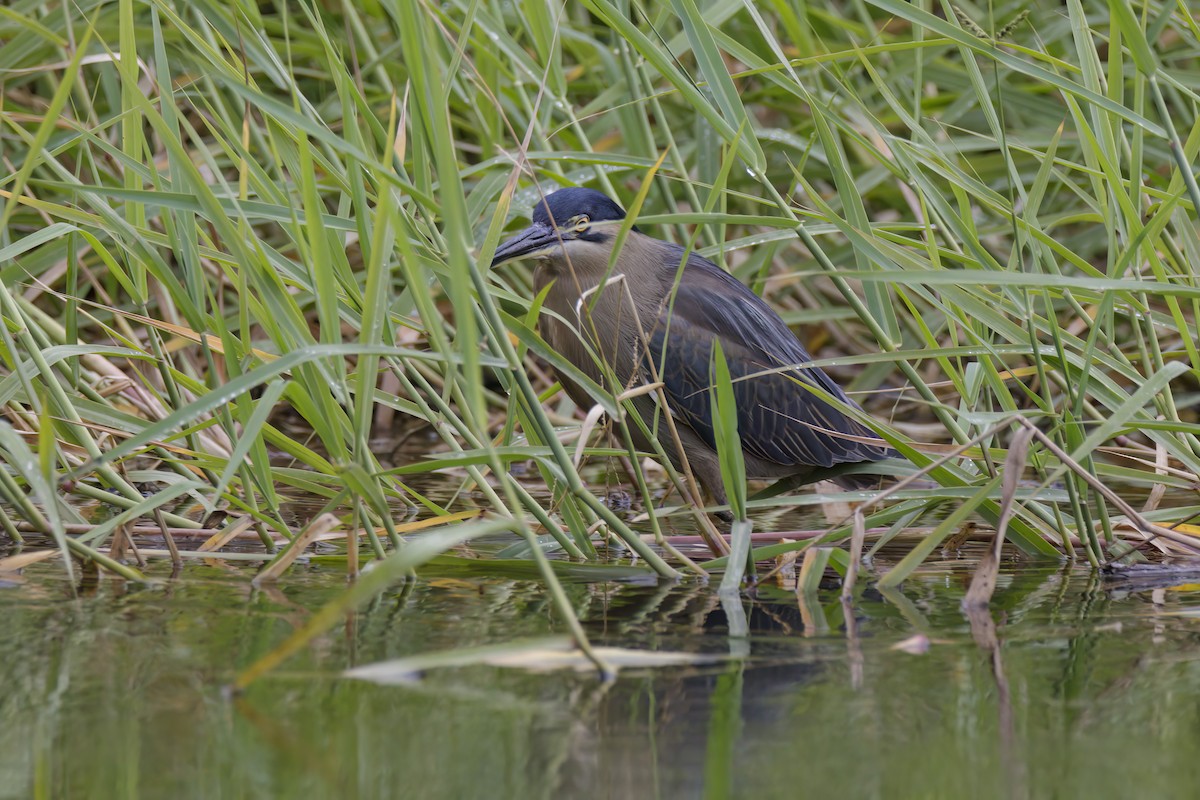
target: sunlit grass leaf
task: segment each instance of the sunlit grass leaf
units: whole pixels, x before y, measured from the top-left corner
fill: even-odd
[[[739,411],[732,383],[731,374],[719,339],[714,338],[712,355],[713,419],[714,436],[724,485],[731,509],[736,519],[746,519],[746,478],[744,458],[738,427]]]
[[[537,673],[567,669],[582,672],[595,670],[595,665],[564,636],[473,648],[466,648],[420,655],[352,668],[343,673],[345,677],[385,684],[399,684],[417,681],[428,670],[480,665],[516,669]],[[595,652],[609,665],[617,669],[636,670],[717,663],[722,657],[718,655],[669,651],[655,651],[613,647],[596,647]]]

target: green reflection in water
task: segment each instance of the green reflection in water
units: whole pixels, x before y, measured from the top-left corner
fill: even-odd
[[[1200,606],[1200,593],[1192,586],[1119,587],[1084,572],[1024,568],[1003,576],[991,617],[969,621],[958,609],[968,571],[945,563],[887,596],[867,590],[849,627],[833,590],[800,607],[793,595],[770,586],[745,605],[749,658],[724,663],[627,674],[605,686],[589,674],[532,675],[480,666],[439,671],[412,685],[381,686],[339,678],[345,667],[418,653],[563,633],[537,582],[427,575],[411,590],[384,597],[235,701],[221,692],[236,670],[269,650],[342,586],[341,575],[310,568],[271,591],[252,592],[245,576],[198,565],[167,590],[128,592],[109,578],[74,601],[55,564],[31,568],[21,583],[0,589],[0,797],[586,797],[1192,797],[1200,775],[1200,621],[1178,614]],[[722,603],[708,587],[572,583],[567,591],[598,644],[736,654]],[[923,655],[892,648],[916,633],[932,641]]]

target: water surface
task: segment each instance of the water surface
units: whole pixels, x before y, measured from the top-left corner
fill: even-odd
[[[414,585],[386,594],[237,698],[223,691],[236,672],[276,646],[344,585],[341,573],[317,566],[299,566],[276,589],[251,590],[249,567],[193,565],[164,589],[134,590],[104,575],[73,596],[59,564],[51,560],[0,586],[0,797],[226,797],[599,798],[756,797],[945,798],[1195,796],[1200,776],[1200,621],[1200,587],[1177,580],[1117,583],[1084,570],[1021,564],[1006,567],[991,614],[970,621],[958,608],[970,571],[968,561],[931,564],[896,593],[863,592],[848,627],[835,591],[806,599],[769,585],[738,606],[723,607],[711,586],[570,582],[566,591],[595,642],[624,647],[727,655],[720,663],[625,672],[608,685],[589,673],[534,674],[485,666],[435,670],[410,685],[379,685],[340,677],[351,666],[448,648],[501,643],[565,633],[540,583],[425,573]],[[750,637],[730,638],[727,613],[746,615]]]

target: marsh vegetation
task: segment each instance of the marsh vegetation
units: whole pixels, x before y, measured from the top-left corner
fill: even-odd
[[[874,0],[819,4],[668,3],[205,3],[127,0],[88,6],[22,0],[0,14],[0,406],[0,524],[8,541],[26,548],[0,563],[10,573],[51,551],[72,577],[90,564],[134,582],[150,582],[139,558],[266,560],[258,581],[285,580],[294,558],[330,542],[351,578],[370,560],[377,565],[305,626],[291,648],[432,559],[464,556],[466,543],[502,539],[504,547],[470,552],[478,572],[522,561],[541,578],[578,643],[587,639],[558,580],[564,569],[636,569],[649,576],[720,575],[736,591],[744,565],[796,557],[811,590],[828,571],[890,589],[964,530],[1028,557],[1092,565],[1194,555],[1196,501],[1200,229],[1196,226],[1200,27],[1188,5],[1071,0],[1055,8]],[[917,474],[885,494],[749,493],[748,523],[734,526],[733,561],[672,541],[672,532],[712,534],[710,517],[670,494],[671,480],[626,451],[624,397],[596,392],[606,422],[564,398],[552,374],[568,365],[539,338],[528,267],[485,268],[504,233],[524,223],[536,197],[560,185],[589,185],[621,200],[638,226],[715,259],[777,308],[825,369],[847,387]],[[790,542],[768,522],[780,511],[832,501],[856,506]],[[864,575],[859,556],[902,541],[904,556]],[[432,472],[456,485],[435,498],[417,487]],[[633,514],[621,513],[604,495],[617,486],[632,496]]]

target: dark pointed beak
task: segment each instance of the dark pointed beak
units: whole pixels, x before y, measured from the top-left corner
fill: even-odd
[[[558,231],[551,227],[535,223],[515,235],[497,247],[491,264],[493,268],[503,263],[521,258],[540,254],[561,245],[562,237]]]

